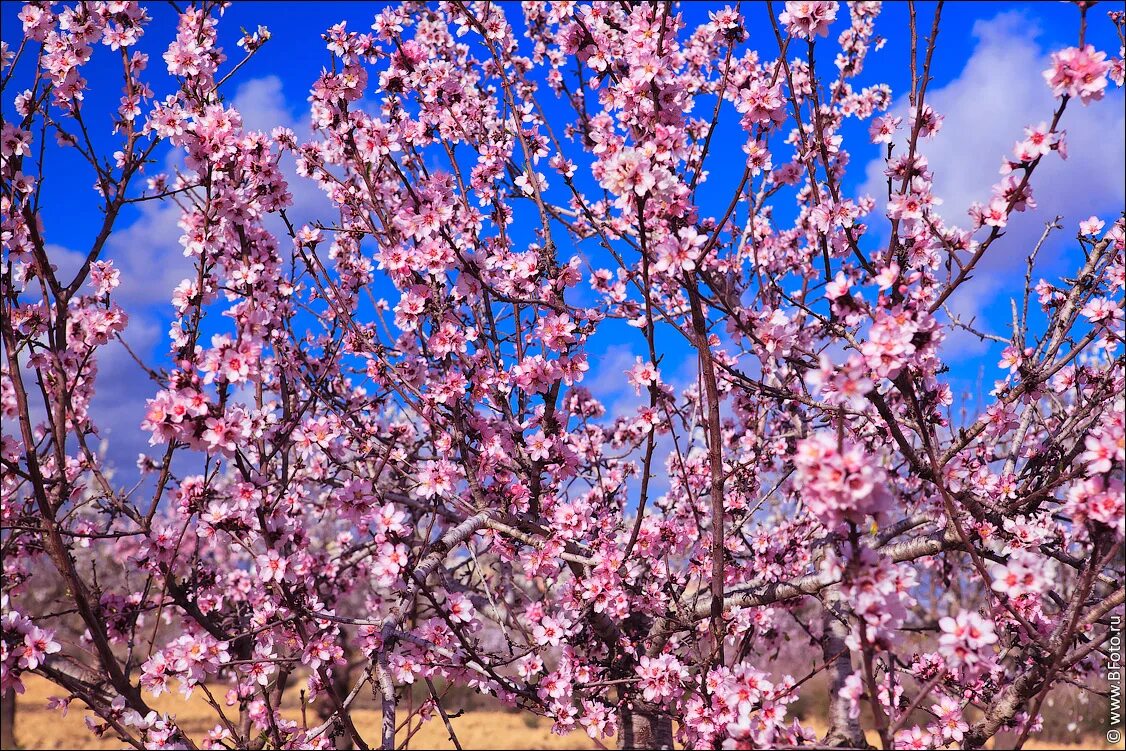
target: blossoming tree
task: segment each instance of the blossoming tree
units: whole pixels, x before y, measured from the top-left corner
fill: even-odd
[[[157,61],[138,51],[151,14],[134,2],[30,3],[21,12],[23,39],[3,47],[2,688],[34,672],[88,707],[90,728],[136,747],[390,747],[422,721],[442,722],[457,743],[446,690],[461,685],[627,748],[690,747],[865,746],[867,730],[886,748],[979,747],[1003,728],[1027,739],[1053,686],[1094,682],[1111,615],[1123,608],[1123,217],[1049,225],[1036,247],[1007,247],[1006,223],[1034,206],[1039,164],[1065,157],[1067,117],[1123,83],[1123,61],[1087,43],[1088,24],[1124,24],[1078,3],[1074,46],[1054,52],[1043,77],[1056,106],[1014,139],[988,201],[963,216],[939,215],[927,145],[944,121],[927,99],[943,4],[882,33],[910,36],[908,112],[895,116],[890,87],[853,85],[881,38],[880,2],[796,2],[718,8],[694,28],[671,3],[498,3],[454,1],[380,9],[369,31],[334,25],[323,35],[332,59],[310,90],[310,136],[249,130],[223,96],[238,68],[270,38],[265,28],[244,35],[231,61],[217,43],[224,7],[208,1],[180,9],[176,32]],[[119,485],[97,443],[98,354],[128,326],[114,293],[121,275],[104,249],[124,208],[151,199],[178,205],[183,251],[195,268],[173,293],[166,357],[148,366],[157,388],[142,426],[152,443],[138,486]],[[90,164],[103,218],[73,277],[59,273],[40,191],[58,149]],[[1021,258],[1025,284],[1002,337],[975,329],[950,310],[984,257],[1003,251]],[[956,416],[940,347],[956,328],[1004,343],[1000,376],[978,415]],[[604,337],[632,336],[645,354],[623,376],[642,399],[639,409],[611,415],[583,382]],[[847,181],[850,121],[886,148],[886,193],[858,196]],[[108,84],[82,77],[91,56],[120,58],[121,105],[100,121],[83,96]],[[215,730],[192,738],[150,701],[173,690],[211,706]],[[1077,248],[1068,275],[1042,279],[1036,256],[1052,234]],[[813,689],[828,693],[828,730],[820,738],[787,707]],[[295,216],[290,191],[296,179],[323,191],[323,214]],[[382,728],[359,727],[352,709],[373,691],[382,707]],[[807,645],[817,658],[798,667],[772,659],[786,641]],[[59,581],[65,607],[35,610],[32,594]],[[322,708],[298,719],[280,709],[287,691]],[[695,363],[692,382],[676,387],[674,359]],[[176,88],[157,92],[148,70],[162,65]],[[89,136],[113,129],[113,155]],[[424,684],[428,700],[407,704],[408,691]]]

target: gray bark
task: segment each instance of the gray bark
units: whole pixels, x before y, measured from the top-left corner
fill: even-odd
[[[672,719],[669,715],[660,713],[653,707],[636,705],[632,708],[623,708],[620,712],[619,749],[673,749]]]
[[[825,607],[823,619],[823,635],[821,641],[823,658],[828,666],[827,672],[830,678],[828,719],[829,727],[822,743],[827,746],[842,748],[869,748],[858,718],[850,717],[850,702],[839,693],[853,672],[852,655],[845,643],[848,633],[847,624],[842,620],[844,609],[840,603],[839,586],[834,585],[825,590]]]

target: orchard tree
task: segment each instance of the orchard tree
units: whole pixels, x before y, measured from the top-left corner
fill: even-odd
[[[940,212],[927,146],[945,117],[928,102],[934,53],[943,43],[942,4],[910,9],[908,23],[883,26],[879,2],[714,5],[698,26],[671,2],[454,2],[378,8],[369,30],[333,25],[322,34],[332,61],[309,79],[309,132],[249,130],[228,96],[238,69],[270,39],[266,28],[244,33],[230,60],[218,44],[224,4],[206,2],[145,9],[133,2],[28,3],[3,48],[2,688],[20,692],[29,673],[58,685],[57,705],[85,704],[91,729],[139,748],[390,748],[424,722],[440,722],[457,739],[449,689],[461,686],[623,747],[867,746],[866,730],[885,748],[979,747],[1003,729],[1022,742],[1040,727],[1048,693],[1059,685],[1095,686],[1123,597],[1123,215],[1066,226],[1049,221],[1034,247],[1016,246],[1005,227],[1055,186],[1037,180],[1040,164],[1065,158],[1067,117],[1123,83],[1123,61],[1087,42],[1094,26],[1123,33],[1123,15],[1075,4],[1073,45],[1054,51],[1042,78],[1056,105],[1013,137],[988,200],[961,216]],[[144,365],[155,386],[141,426],[153,449],[139,460],[140,483],[119,481],[95,416],[99,358],[129,324],[116,292],[122,276],[106,246],[125,214],[143,200],[175,206],[192,271],[173,292],[165,354]],[[62,154],[86,164],[101,223],[72,274],[62,274],[51,235],[65,214],[39,200]],[[1002,344],[999,378],[974,412],[958,413],[943,344],[955,333]],[[953,308],[984,260],[1002,252],[1021,260],[1011,319],[965,322]],[[625,372],[599,373],[635,389],[640,403],[612,414],[589,387],[608,340],[630,340],[643,355]],[[901,115],[889,87],[857,82],[883,34],[901,38],[911,75]],[[193,738],[151,701],[173,691],[211,707],[215,729]],[[848,176],[849,152],[875,142],[885,157],[886,191],[862,195]],[[791,705],[817,690],[828,704],[827,732],[818,738]],[[1037,266],[1041,246],[1059,240],[1075,267],[1045,279]],[[382,707],[382,728],[359,727],[354,708],[373,693]],[[120,59],[119,81],[83,77],[92,56]],[[321,211],[294,213],[296,184],[322,192]],[[280,711],[285,694],[324,704],[320,715]],[[175,15],[175,37],[156,40],[152,18]],[[85,102],[120,89],[120,103],[108,114]],[[816,659],[777,659],[788,642]],[[50,608],[35,597],[58,583]]]

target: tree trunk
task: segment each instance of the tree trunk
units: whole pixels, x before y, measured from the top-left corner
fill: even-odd
[[[14,690],[10,688],[0,696],[0,748],[5,750],[18,748],[15,736],[16,708],[16,698]]]
[[[632,709],[623,708],[620,712],[619,749],[673,749],[672,721],[670,715],[659,713],[655,708],[635,705]]]
[[[0,698],[0,749],[18,749],[19,747],[16,743],[16,690],[9,688]]]
[[[379,653],[376,664],[376,675],[381,697],[381,750],[386,751],[395,751],[396,712],[397,708],[395,689],[387,665],[386,640],[385,649]]]
[[[829,727],[822,742],[825,746],[845,748],[869,748],[858,718],[850,717],[850,702],[838,694],[853,671],[851,652],[845,644],[849,628],[840,618],[843,611],[839,604],[839,587],[834,586],[826,590],[822,642],[823,658],[830,667],[828,673],[830,678],[828,719]]]
[[[333,682],[333,690],[341,697],[346,696],[349,691],[351,672],[348,661],[343,664],[335,664],[328,670]],[[321,722],[327,721],[335,712],[336,706],[329,696],[320,696],[316,705],[317,715]],[[350,733],[341,731],[334,734],[334,748],[338,751],[350,751],[355,747]],[[351,650],[347,650],[345,656],[347,660]]]

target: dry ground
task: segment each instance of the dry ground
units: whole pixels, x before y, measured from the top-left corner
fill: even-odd
[[[47,698],[65,693],[56,686],[37,676],[23,676],[26,692],[17,699],[16,739],[24,749],[122,749],[124,744],[110,735],[98,739],[87,728],[84,721],[86,706],[76,700],[64,718],[58,710],[47,710]],[[551,721],[525,713],[497,711],[473,711],[450,721],[464,749],[508,748],[547,749],[593,749],[598,747],[581,731],[562,738],[550,732]],[[199,739],[218,724],[215,713],[202,699],[185,701],[178,692],[148,701],[154,709],[174,715],[182,729],[193,738]],[[410,747],[417,749],[453,749],[440,718],[436,717],[411,738]],[[380,712],[362,707],[351,715],[360,733],[367,741],[378,740]],[[296,691],[290,691],[283,703],[283,714],[299,720],[301,713]],[[314,713],[309,710],[309,725],[318,724]],[[405,729],[399,736],[400,742],[406,738]],[[217,691],[216,696],[221,699],[224,691]]]
[[[85,706],[78,702],[73,703],[66,717],[46,707],[48,697],[63,693],[56,687],[39,677],[27,676],[23,679],[28,690],[17,701],[17,739],[22,748],[65,749],[120,749],[125,745],[111,737],[97,738],[87,728],[84,721]],[[581,731],[560,737],[550,732],[550,721],[525,713],[477,710],[451,720],[458,737],[464,749],[593,749],[599,747]],[[174,714],[182,728],[194,738],[201,738],[217,723],[211,709],[201,700],[184,701],[179,694],[165,695],[150,703],[158,710]],[[453,747],[439,718],[435,718],[411,738],[410,747],[417,749],[445,749]],[[359,732],[368,740],[378,738],[379,712],[361,708],[353,716]],[[1104,738],[1094,737],[1087,741],[1066,745],[1034,741],[1025,744],[1028,749],[1070,748],[1123,749],[1123,742],[1111,747]],[[287,701],[283,711],[294,718],[300,718],[300,707]],[[874,734],[869,740],[879,745]]]

